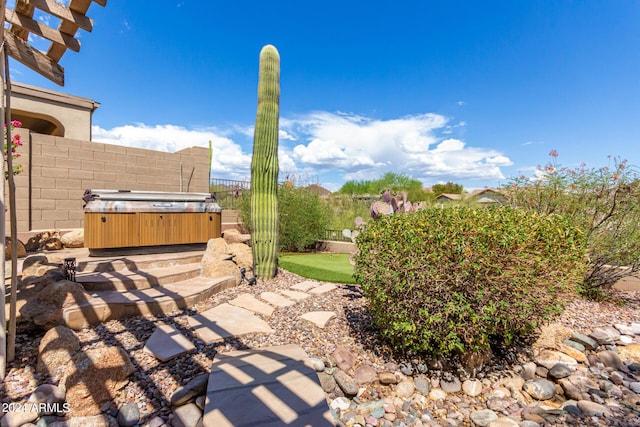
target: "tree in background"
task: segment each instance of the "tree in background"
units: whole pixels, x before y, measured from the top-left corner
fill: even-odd
[[[414,201],[427,201],[433,199],[433,195],[424,191],[422,182],[405,174],[400,174],[388,172],[380,178],[376,180],[354,180],[348,181],[338,190],[337,194],[354,195],[378,195],[389,189],[394,195],[406,190],[408,199]]]
[[[464,189],[462,185],[454,183],[450,181],[444,184],[436,184],[432,186],[432,191],[436,197],[442,194],[462,194]]]

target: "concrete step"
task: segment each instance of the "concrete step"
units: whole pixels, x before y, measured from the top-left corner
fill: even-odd
[[[151,268],[167,267],[200,262],[203,255],[203,251],[189,251],[191,252],[173,253],[164,253],[117,257],[111,257],[85,258],[78,261],[76,267],[78,272],[102,272],[126,270],[145,270]]]
[[[121,318],[142,315],[168,313],[175,310],[188,308],[207,299],[216,293],[235,286],[235,280],[231,275],[219,278],[210,278],[199,276],[190,279],[151,288],[122,291],[112,290],[96,291],[91,293],[92,298],[86,301],[77,301],[75,305],[67,306],[63,311],[63,319],[66,325],[73,329],[78,329],[103,322]]]
[[[80,272],[76,274],[76,282],[81,283],[88,292],[97,291],[117,291],[140,290],[152,288],[182,281],[196,277],[201,274],[201,263],[193,263],[185,264],[133,270],[125,269],[112,271],[96,272]]]

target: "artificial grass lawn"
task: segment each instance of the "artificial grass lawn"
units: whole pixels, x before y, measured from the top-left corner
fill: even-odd
[[[342,283],[355,283],[353,276],[353,267],[349,262],[349,254],[328,254],[324,253],[320,254],[308,254],[288,253],[279,255],[279,267],[306,278],[327,282]]]

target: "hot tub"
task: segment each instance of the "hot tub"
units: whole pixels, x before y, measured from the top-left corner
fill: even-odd
[[[216,202],[212,194],[204,193],[135,191],[123,190],[86,190],[83,197],[85,202],[84,213],[84,229],[85,247],[93,249],[139,247],[205,243],[210,239],[221,236],[221,208]]]

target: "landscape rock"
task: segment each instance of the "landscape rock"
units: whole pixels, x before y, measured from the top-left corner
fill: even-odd
[[[138,425],[140,418],[140,414],[139,409],[136,403],[127,403],[121,407],[118,413],[117,419],[119,426],[124,427],[130,427]]]
[[[205,252],[201,261],[203,265],[211,264],[221,260],[228,260],[230,256],[229,250],[228,246],[226,242],[223,238],[215,238],[211,239],[207,242],[207,246]]]
[[[36,234],[29,238],[25,244],[25,248],[27,252],[36,252],[44,249],[46,242],[50,239],[55,238],[59,239],[60,235],[58,231],[53,230],[49,231],[40,232]]]
[[[223,236],[222,236],[229,246],[231,244],[238,243],[248,245],[251,241],[251,234],[245,234],[241,233],[236,229],[228,229],[224,231]]]
[[[63,319],[62,315],[65,307],[86,301],[89,301],[92,297],[86,292],[81,284],[65,280],[61,280],[48,286],[38,293],[20,308],[20,312],[24,319],[47,329],[62,324]]]
[[[577,361],[573,358],[561,352],[552,350],[543,350],[535,359],[535,363],[546,368],[546,369],[550,369],[558,363],[563,363],[570,368],[575,368]]]
[[[5,259],[10,260],[12,256],[12,241],[10,236],[5,236]],[[24,243],[18,239],[17,242],[17,258],[22,258],[26,256],[27,252]]]
[[[523,390],[529,394],[533,398],[537,400],[548,400],[552,398],[555,394],[555,387],[552,382],[542,378],[535,378],[537,379],[530,380],[524,383]]]
[[[628,360],[632,361],[636,363],[640,363],[640,343],[636,343],[618,348],[618,354],[620,358],[624,360]]]
[[[110,347],[102,344],[94,348],[76,354],[73,358],[73,364],[68,365],[70,370],[65,376],[66,399],[71,407],[71,413],[75,416],[97,415],[101,413],[100,405],[104,402],[113,400],[119,390],[125,386],[128,376],[134,372],[134,368],[126,352],[121,347]]]
[[[44,242],[43,249],[49,251],[55,251],[63,249],[64,245],[59,237],[51,237]]]
[[[247,272],[253,271],[253,253],[251,247],[243,243],[229,243],[228,246],[229,253],[233,256],[233,260],[239,268],[245,268]]]
[[[54,382],[60,381],[65,373],[67,366],[71,361],[73,356],[80,349],[80,341],[74,332],[66,326],[56,326],[46,332],[41,340],[39,345],[36,370],[40,373],[49,375]]]
[[[396,389],[396,393],[398,397],[406,399],[412,396],[415,390],[415,387],[413,381],[409,379],[406,379],[397,384]]]
[[[38,271],[40,267],[45,266],[49,264],[49,260],[46,256],[40,255],[29,255],[23,262],[22,269],[21,273],[23,278],[29,276],[38,276],[43,275]]]
[[[378,378],[377,371],[370,365],[363,364],[354,370],[354,378],[357,384],[362,385],[368,384],[374,382]]]
[[[572,370],[566,364],[562,363],[558,363],[555,365],[549,370],[548,375],[554,379],[559,379],[567,377],[571,374]]]
[[[356,360],[354,355],[345,347],[339,345],[334,351],[332,355],[338,368],[344,371],[347,371],[352,368]]]
[[[482,392],[483,386],[480,380],[474,379],[476,380],[465,380],[462,384],[462,389],[467,396],[474,397],[479,396]]]
[[[84,229],[75,229],[77,230],[72,230],[63,234],[60,239],[65,248],[79,248],[84,247]]]
[[[206,277],[210,277],[214,278],[228,276],[233,276],[235,280],[235,284],[239,285],[242,279],[240,271],[237,265],[233,261],[225,260],[220,260],[210,263],[205,263],[203,260],[203,270],[202,274]]]
[[[353,396],[357,394],[359,389],[357,384],[353,378],[352,378],[342,370],[338,369],[334,374],[334,379],[339,387],[343,391],[345,395],[349,396]]]
[[[497,420],[498,418],[497,414],[494,411],[487,409],[481,410],[470,413],[470,418],[475,425],[482,427],[488,426],[492,422]]]
[[[612,327],[599,327],[594,329],[588,336],[592,338],[600,344],[600,345],[613,344],[618,340],[621,334],[618,330]]]
[[[208,384],[209,374],[205,373],[196,376],[183,386],[177,389],[172,396],[170,402],[172,406],[180,406],[195,400],[196,397],[205,393]]]
[[[617,370],[621,369],[624,366],[620,357],[616,352],[608,350],[604,350],[597,353],[596,355],[599,360],[607,367],[613,368]]]

